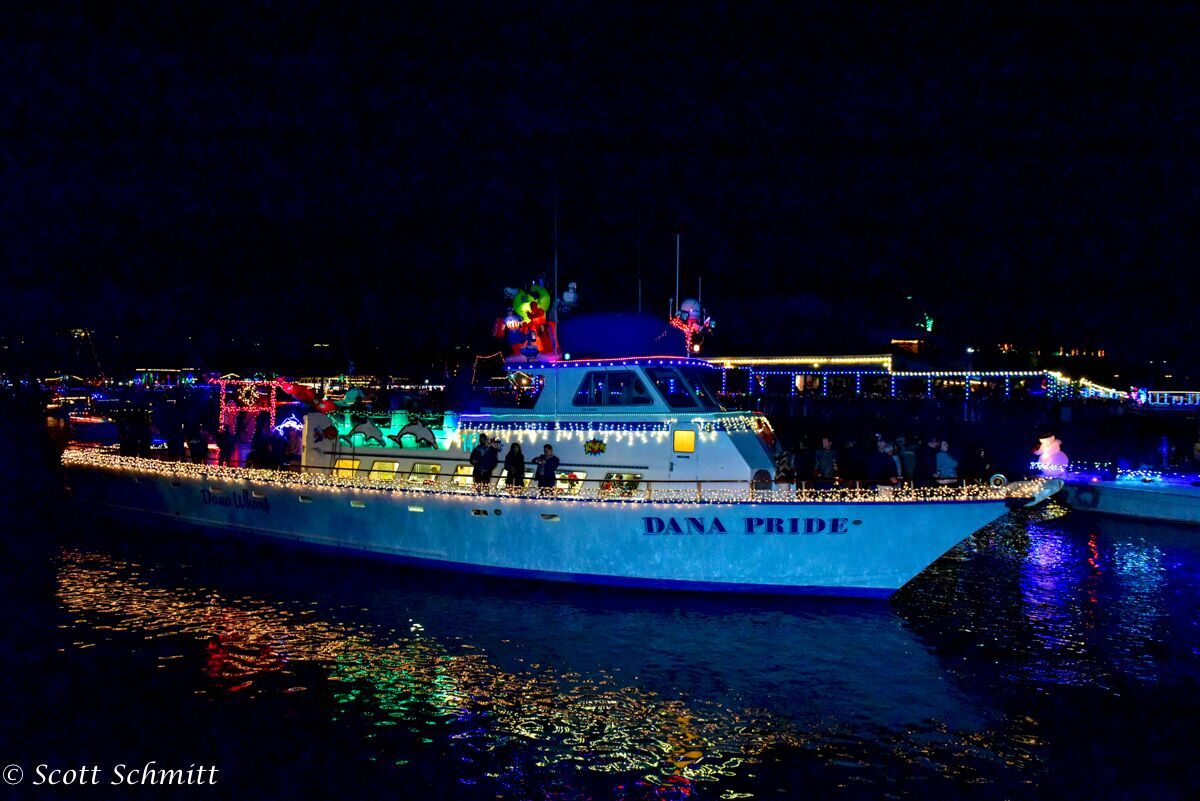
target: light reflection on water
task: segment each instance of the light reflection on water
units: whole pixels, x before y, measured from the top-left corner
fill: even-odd
[[[392,767],[401,783],[416,762],[434,763],[444,784],[509,797],[614,798],[760,797],[804,787],[845,797],[924,797],[934,788],[963,797],[1000,797],[1047,788],[1062,769],[1077,777],[1079,766],[1060,765],[1063,731],[1070,732],[1052,688],[1090,688],[1110,700],[1131,683],[1172,685],[1196,677],[1195,618],[1197,552],[1181,535],[1099,525],[1082,528],[1053,506],[997,523],[948,555],[889,604],[618,593],[477,580],[202,539],[181,551],[137,541],[122,552],[104,546],[104,535],[65,548],[57,559],[57,598],[70,619],[67,640],[82,661],[93,647],[151,660],[216,705],[267,699],[320,715],[358,738],[361,758]]]
[[[1200,562],[1200,538],[1186,528],[1082,516],[1068,516],[1064,507],[1054,505],[1013,516],[990,527],[938,563],[899,596],[897,603],[917,630],[936,629],[941,635],[958,623],[961,633],[969,633],[988,654],[1002,650],[1005,657],[996,663],[1014,686],[1053,684],[1105,688],[1129,681],[1151,682],[1195,674],[1196,664],[1163,661],[1196,634],[1191,612],[1196,608]],[[1175,573],[1173,590],[1167,562]]]

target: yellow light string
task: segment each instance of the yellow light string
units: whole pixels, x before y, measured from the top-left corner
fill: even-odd
[[[733,482],[734,488],[715,489],[704,485],[720,482],[646,482],[648,488],[633,490],[606,490],[601,485],[587,486],[581,483],[571,494],[537,495],[535,488],[525,488],[529,493],[515,492],[498,485],[487,485],[482,491],[471,485],[433,481],[427,484],[409,483],[399,474],[396,481],[307,472],[297,473],[242,467],[226,467],[116,455],[96,449],[67,449],[62,456],[62,465],[72,468],[85,468],[177,479],[240,481],[336,493],[356,491],[464,499],[493,497],[524,501],[587,501],[611,503],[633,503],[693,507],[707,504],[754,503],[888,503],[989,501],[1031,497],[1043,488],[1048,479],[1038,478],[999,487],[984,484],[952,487],[859,489],[841,487],[817,490],[752,490],[748,482]]]

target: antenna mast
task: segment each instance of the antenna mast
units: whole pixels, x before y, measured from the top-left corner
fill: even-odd
[[[676,269],[675,284],[674,309],[679,309],[679,291],[680,269],[680,234],[677,233],[676,238]]]
[[[637,258],[637,271],[638,303],[637,307],[639,316],[642,312],[642,278],[641,271],[642,255],[640,243],[639,242]]]
[[[553,320],[556,324],[558,321],[558,301],[559,297],[558,286],[558,239],[557,216],[557,202],[555,200],[553,216],[554,220],[553,247],[553,296],[552,300]]]

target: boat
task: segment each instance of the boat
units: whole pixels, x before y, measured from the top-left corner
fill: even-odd
[[[1200,525],[1200,475],[1172,473],[1146,469],[1122,470],[1107,468],[1102,470],[1074,469],[1063,471],[1058,474],[1064,482],[1064,492],[1067,504],[1075,511],[1193,525]]]
[[[113,405],[107,403],[102,393],[89,388],[81,389],[56,391],[52,400],[45,406],[47,417],[64,421],[73,439],[77,441],[107,444],[116,443],[118,436],[118,427],[111,414]]]
[[[1062,488],[1057,478],[931,488],[783,486],[774,483],[773,430],[764,414],[723,408],[714,389],[719,371],[702,359],[657,356],[598,360],[533,360],[507,365],[508,401],[428,420],[399,410],[377,415],[327,405],[292,423],[303,432],[302,459],[294,471],[184,463],[120,455],[105,449],[68,449],[63,456],[66,479],[76,502],[89,509],[217,530],[250,534],[443,568],[533,579],[670,589],[888,597],[972,533],[1005,515],[1011,506],[1035,504]],[[503,469],[484,484],[475,482],[469,457],[484,437],[527,448],[524,486],[511,486]],[[560,460],[553,487],[529,487],[535,468],[528,460],[549,444]]]
[[[118,438],[118,426],[113,419],[105,415],[81,413],[71,413],[68,417],[68,424],[73,438],[79,441],[83,441],[99,443],[116,443]]]

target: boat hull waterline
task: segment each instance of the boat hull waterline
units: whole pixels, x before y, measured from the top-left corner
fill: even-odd
[[[671,502],[573,499],[568,498],[323,487],[248,477],[257,472],[223,468],[212,472],[110,469],[65,461],[67,480],[76,502],[98,510],[225,531],[252,534],[458,570],[561,581],[678,589],[887,597],[972,533],[1008,512],[1005,498],[935,502]]]

